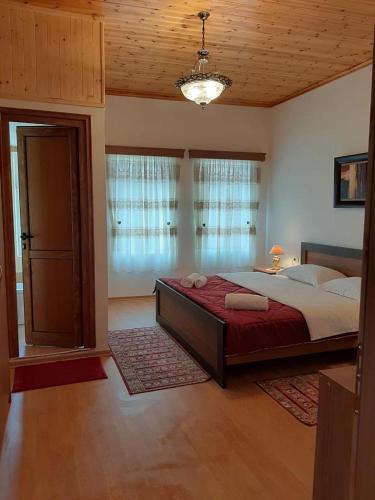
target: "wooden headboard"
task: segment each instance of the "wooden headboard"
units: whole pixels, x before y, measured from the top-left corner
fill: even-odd
[[[301,244],[301,264],[316,264],[331,268],[341,272],[347,276],[361,276],[362,272],[362,250],[349,248],[326,245],[303,242]]]

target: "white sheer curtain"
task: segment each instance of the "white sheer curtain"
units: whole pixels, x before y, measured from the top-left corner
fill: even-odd
[[[178,162],[175,158],[127,155],[107,155],[108,202],[111,232],[111,238],[110,259],[112,270],[119,272],[132,272],[165,271],[173,269],[176,265],[177,245],[177,185],[179,174],[179,167]]]
[[[11,146],[11,166],[12,188],[13,215],[14,233],[15,255],[16,273],[18,275],[22,273],[22,244],[20,236],[21,236],[20,208],[19,191],[18,164],[17,150],[16,146]]]
[[[205,159],[197,159],[194,166],[194,203],[196,238],[196,258],[197,264],[201,269],[218,268],[241,268],[253,265],[255,260],[256,221],[259,203],[260,168],[256,162],[237,160]]]

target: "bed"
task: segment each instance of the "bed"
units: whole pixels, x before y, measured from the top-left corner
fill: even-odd
[[[221,386],[225,388],[227,367],[231,365],[311,354],[357,348],[358,332],[346,333],[328,338],[312,340],[304,316],[297,310],[287,306],[280,301],[270,300],[270,309],[266,321],[259,321],[256,311],[246,312],[247,331],[241,328],[241,311],[224,310],[223,303],[225,294],[245,290],[239,284],[227,281],[218,276],[210,277],[207,289],[201,293],[180,287],[177,280],[162,278],[156,281],[156,319],[179,343],[193,355]],[[348,276],[361,276],[362,258],[361,250],[310,243],[301,243],[301,263],[322,265],[339,271]],[[247,294],[252,292],[246,288]]]

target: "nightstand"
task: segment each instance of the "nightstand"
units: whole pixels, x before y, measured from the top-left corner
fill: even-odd
[[[260,272],[265,273],[271,275],[276,275],[278,272],[282,270],[282,268],[281,268],[277,271],[270,269],[272,268],[260,267],[254,267],[253,271],[256,272]]]

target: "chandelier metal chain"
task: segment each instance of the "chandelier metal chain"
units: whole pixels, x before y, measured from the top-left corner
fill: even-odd
[[[205,17],[201,17],[202,21],[202,50],[205,50],[205,22],[207,18]]]

